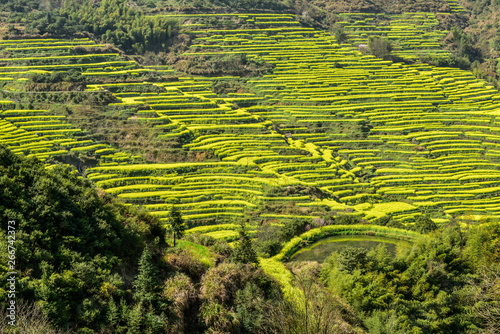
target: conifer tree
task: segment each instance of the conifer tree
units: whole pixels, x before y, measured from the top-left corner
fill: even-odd
[[[134,334],[139,333],[141,332],[141,328],[143,316],[142,304],[140,301],[131,311],[129,314],[128,322],[127,324],[128,330],[127,334]]]
[[[180,212],[176,207],[172,205],[170,212],[168,216],[168,222],[170,225],[169,231],[173,234],[174,242],[174,248],[176,245],[176,239],[181,237],[184,233],[186,226],[184,220],[183,220]]]
[[[134,295],[137,300],[143,303],[151,305],[155,298],[155,293],[157,288],[158,274],[155,267],[153,263],[152,254],[146,246],[139,261],[139,272],[134,283],[136,288]]]
[[[241,220],[240,224],[239,241],[235,247],[231,256],[231,261],[233,262],[246,264],[251,263],[258,265],[259,262],[255,251],[252,245],[252,242],[250,238],[246,229],[245,222]]]
[[[110,301],[108,305],[108,315],[107,317],[110,325],[112,329],[114,329],[119,320],[118,317],[118,308],[115,302],[114,301],[113,297],[110,297]]]

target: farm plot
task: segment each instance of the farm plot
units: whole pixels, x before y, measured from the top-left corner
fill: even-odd
[[[51,114],[46,110],[39,110],[21,109],[19,110],[8,110],[0,111],[1,130],[0,131],[0,143],[6,146],[16,154],[24,154],[28,156],[33,156],[43,161],[56,156],[67,154],[71,152],[80,153],[90,153],[98,157],[104,157],[104,155],[111,157],[116,154],[115,149],[106,144],[94,142],[84,138],[82,130],[75,127],[66,121],[66,117],[61,115],[55,115]]]
[[[357,49],[336,43],[333,37],[322,32],[299,28],[278,31],[279,28],[265,31],[256,26],[255,31],[248,29],[244,31],[204,29],[195,30],[198,41],[186,55],[204,54],[209,55],[243,53],[249,58],[261,58],[275,66],[273,74],[250,80],[257,95],[266,97],[265,103],[247,109],[251,113],[276,125],[279,133],[285,135],[290,146],[307,150],[312,157],[321,157],[327,165],[309,169],[305,163],[302,171],[287,171],[285,166],[279,173],[319,185],[333,197],[350,205],[363,202],[408,201],[416,206],[428,208],[437,216],[454,216],[473,210],[481,199],[497,196],[497,181],[494,176],[498,169],[497,131],[495,120],[500,106],[497,102],[498,91],[473,77],[471,73],[455,69],[435,68],[427,65],[409,66],[379,60],[372,56],[363,56]],[[415,214],[401,214],[395,218],[411,222]],[[491,178],[479,177],[480,182],[472,176],[489,174]],[[340,166],[347,166],[345,172],[333,171]],[[272,48],[263,41],[273,40]],[[494,218],[497,214],[493,209],[489,215]],[[448,186],[437,186],[444,183]]]
[[[381,37],[389,40],[392,44],[394,49],[392,54],[407,59],[417,59],[425,56],[431,58],[442,58],[446,59],[450,56],[449,52],[441,48],[441,42],[448,32],[437,28],[439,23],[434,13],[404,13],[399,15],[391,14],[343,13],[339,15],[342,20],[338,24],[343,27],[348,36],[350,42],[357,46],[361,49],[367,46],[369,37]]]
[[[140,69],[136,62],[125,59],[115,52],[108,52],[107,45],[97,44],[87,38],[69,40],[61,39],[38,39],[4,40],[0,41],[0,52],[8,54],[8,57],[0,58],[0,81],[26,81],[32,74],[50,74],[57,70],[63,72],[73,70],[85,76],[109,76],[110,72],[119,77],[129,73],[133,75],[139,71],[151,71],[147,69]]]
[[[136,110],[130,121],[148,122],[150,126],[164,129],[160,138],[182,138],[182,146],[196,155],[196,161],[159,164],[131,164],[124,152],[102,153],[100,166],[88,170],[86,176],[99,186],[135,205],[142,206],[165,221],[171,205],[177,206],[192,225],[221,224],[252,213],[260,220],[285,220],[300,216],[312,218],[328,211],[344,211],[349,208],[370,220],[389,213],[402,222],[411,223],[416,215],[424,211],[443,221],[452,217],[497,217],[499,150],[497,115],[500,108],[498,92],[465,71],[421,65],[403,65],[363,55],[355,46],[339,43],[328,33],[298,25],[290,15],[220,14],[217,27],[210,22],[211,15],[186,15],[191,23],[184,28],[195,40],[183,57],[206,56],[243,55],[249,59],[267,62],[274,67],[273,72],[260,77],[240,78],[253,89],[251,93],[235,93],[221,97],[212,91],[213,81],[233,79],[216,77],[176,77],[169,80],[121,82],[121,67],[110,67],[104,70],[113,80],[87,85],[88,93],[108,90],[119,100],[110,108]],[[42,125],[40,119],[26,120],[26,131],[38,126],[59,126],[57,118],[48,118]],[[262,213],[263,204],[294,207],[296,211],[268,209]],[[281,195],[285,189],[315,189],[311,192]],[[86,143],[97,152],[108,149],[96,143]],[[81,73],[103,72],[97,67],[80,69]],[[150,67],[148,71],[171,71],[164,67]],[[135,62],[130,68],[143,70]],[[241,29],[241,20],[247,23]]]

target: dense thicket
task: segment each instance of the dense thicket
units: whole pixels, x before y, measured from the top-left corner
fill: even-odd
[[[130,6],[126,0],[80,1],[75,0],[49,1],[34,5],[28,1],[20,0],[14,4],[10,3],[4,5],[5,9],[14,11],[7,22],[14,23],[26,20],[24,33],[33,34],[47,34],[59,36],[64,35],[71,36],[78,33],[87,32],[93,34],[104,42],[114,44],[126,52],[142,54],[146,51],[165,51],[168,47],[170,42],[177,32],[180,24],[175,20],[162,17],[146,16],[142,10]],[[8,31],[13,34],[20,33],[13,24]],[[29,17],[20,16],[20,13],[26,13]]]
[[[325,263],[321,276],[332,292],[346,299],[364,321],[365,325],[370,333],[494,333],[489,331],[499,319],[499,305],[498,294],[494,291],[498,286],[500,238],[500,225],[491,225],[475,228],[465,234],[458,226],[450,226],[432,234],[428,238],[417,243],[405,254],[395,259],[382,247],[370,252],[360,248],[348,248],[339,253],[333,253]],[[484,307],[481,317],[477,310]],[[482,292],[482,296],[478,296],[478,290]]]
[[[137,270],[137,264],[144,248],[149,244],[159,249],[164,243],[164,233],[158,221],[151,216],[115,202],[103,192],[95,189],[75,172],[61,165],[46,170],[44,164],[33,159],[22,158],[14,155],[4,147],[0,147],[0,218],[2,222],[1,247],[7,250],[6,239],[7,221],[12,220],[16,221],[16,256],[15,269],[20,273],[17,298],[38,301],[46,313],[61,326],[71,325],[78,328],[100,328],[106,321],[109,301],[122,299],[126,307],[134,303],[129,290],[134,284],[133,277]],[[2,281],[0,291],[2,301],[6,301],[6,258],[2,258]]]
[[[211,268],[183,249],[167,247],[165,240],[166,232],[154,217],[119,203],[101,190],[95,188],[74,171],[62,165],[55,165],[48,169],[40,161],[17,156],[4,147],[0,146],[0,249],[7,250],[7,221],[16,220],[16,260],[14,269],[18,272],[16,301],[24,300],[19,316],[27,322],[23,328],[43,328],[44,333],[56,332],[49,328],[51,324],[78,333],[199,333],[206,332],[268,333],[273,321],[265,316],[282,302],[282,294],[277,283],[254,265],[242,263],[238,256],[231,257],[232,264],[223,260],[231,253],[231,247],[218,245],[212,249],[221,251],[220,264]],[[3,251],[0,256],[0,314],[5,314],[7,294],[8,253]],[[5,325],[6,318],[2,317],[0,327],[8,333],[13,329]]]

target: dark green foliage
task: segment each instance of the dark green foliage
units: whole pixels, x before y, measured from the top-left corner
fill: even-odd
[[[481,52],[474,45],[474,40],[461,29],[457,27],[452,27],[450,33],[445,41],[447,48],[454,52],[455,55],[459,57],[463,57],[467,58],[470,63],[481,58]]]
[[[75,85],[71,83],[60,82],[59,84],[38,84],[28,83],[26,87],[34,93],[22,96],[9,92],[4,94],[5,97],[15,99],[23,103],[36,103],[40,106],[45,106],[48,108],[55,103],[66,104],[81,104],[94,107],[107,105],[118,101],[114,95],[108,91],[89,92],[77,91],[59,91],[60,89],[64,90],[63,86],[70,90],[75,87],[80,87],[80,84]],[[51,90],[56,90],[52,92]]]
[[[31,75],[29,79],[35,83],[55,83],[63,81],[70,82],[81,82],[85,80],[85,77],[81,75],[78,71],[72,69],[66,72],[57,72],[57,71],[50,73],[36,73]]]
[[[359,224],[361,223],[361,219],[359,216],[346,214],[329,214],[323,217],[324,223],[326,225],[350,225]]]
[[[342,251],[337,258],[339,270],[344,271],[351,273],[357,269],[362,269],[366,266],[367,262],[367,250],[363,248],[352,247],[348,247]]]
[[[437,225],[431,220],[429,216],[425,215],[420,215],[415,218],[415,223],[412,229],[420,233],[425,233],[423,234],[429,233],[437,229]]]
[[[373,223],[373,224],[381,226],[386,226],[392,221],[392,217],[390,215],[386,215],[386,216],[381,217],[374,220]]]
[[[472,262],[468,261],[463,251],[463,234],[457,226],[452,226],[416,243],[413,248],[399,258],[393,260],[383,246],[368,253],[351,250],[333,254],[325,263],[321,276],[332,290],[346,299],[363,318],[366,326],[372,333],[464,333],[482,323],[470,312],[470,305],[476,305],[471,288],[477,283]],[[475,241],[467,252],[475,255],[482,248]],[[494,240],[498,238],[498,234],[494,234],[482,240]],[[491,249],[483,254],[492,254]]]
[[[280,251],[282,247],[283,235],[280,226],[273,226],[269,224],[265,224],[259,228],[256,237],[255,243],[257,252],[259,256],[266,257],[274,256]]]
[[[449,11],[449,7],[445,0],[426,0],[404,1],[367,0],[359,0],[355,1],[343,0],[310,0],[309,3],[313,4],[331,13],[359,12],[364,13],[393,13],[416,12],[444,12]],[[292,2],[289,0],[284,3]],[[299,1],[293,1],[299,3]]]
[[[178,208],[172,205],[168,217],[169,231],[173,236],[174,240],[174,248],[176,244],[176,238],[179,238],[183,236],[186,228],[186,225],[181,215],[181,213]]]
[[[142,305],[143,304],[139,303],[129,312],[129,315],[127,325],[128,329],[127,334],[130,334],[139,333],[141,329],[142,324],[144,317],[143,312]]]
[[[294,237],[303,233],[306,231],[306,227],[308,223],[308,221],[304,219],[300,218],[295,218],[290,221],[286,222],[285,223],[281,230],[281,235],[283,240],[287,241]]]
[[[392,50],[392,47],[391,42],[383,38],[377,37],[370,37],[368,41],[368,47],[370,51],[370,53],[379,58],[385,59],[388,58]]]
[[[71,323],[80,328],[97,329],[106,327],[109,318],[108,305],[111,295],[118,298],[131,297],[127,290],[133,287],[129,277],[134,271],[144,246],[158,239],[161,246],[164,233],[157,219],[116,202],[104,192],[95,190],[86,180],[79,178],[77,173],[65,167],[57,165],[50,169],[45,169],[44,164],[32,159],[21,158],[0,147],[0,219],[5,223],[9,220],[16,220],[16,244],[17,254],[16,269],[19,273],[18,298],[38,301],[48,316],[61,326]],[[1,245],[6,245],[5,226],[0,234]],[[1,287],[5,291],[5,275],[3,271]],[[127,267],[120,267],[127,262],[135,264]],[[6,300],[2,294],[1,300]]]
[[[218,95],[220,96],[224,96],[228,94],[229,93],[246,93],[250,92],[249,88],[245,86],[245,83],[240,80],[220,80],[222,81],[215,80],[212,85],[212,91]]]
[[[344,30],[342,26],[337,26],[336,28],[335,26],[333,31],[336,39],[339,44],[348,42],[348,36],[346,32]]]
[[[192,7],[203,8],[220,7],[233,9],[250,11],[251,10],[283,10],[287,8],[281,1],[271,0],[192,0],[190,1],[184,1],[183,3],[191,5]]]
[[[134,297],[143,304],[147,304],[151,305],[154,301],[155,295],[158,291],[159,279],[157,269],[153,263],[153,258],[151,253],[147,247],[145,247],[139,262],[138,274],[134,282],[135,288],[135,293]]]
[[[224,55],[218,56],[195,55],[191,56],[182,56],[172,58],[169,63],[178,71],[187,73],[193,75],[206,75],[211,76],[226,75],[249,76],[254,76],[272,73],[272,66],[260,58],[252,59],[248,59],[243,55]],[[223,89],[221,86],[219,92]]]
[[[395,228],[406,229],[407,227],[398,221],[397,221],[391,218],[393,217],[389,215],[388,216],[384,216],[373,221],[373,224],[382,226],[391,227]]]
[[[95,7],[95,2],[87,0],[83,1],[68,0],[63,2],[61,8],[45,11],[31,13],[30,22],[27,27],[28,31],[35,32],[39,34],[68,35],[84,32],[88,32],[100,37],[103,41],[117,46],[126,52],[142,54],[146,51],[165,51],[176,34],[179,28],[179,23],[175,20],[168,19],[161,17],[148,17],[140,10],[128,5],[126,0],[106,0],[99,2]]]
[[[262,291],[256,284],[250,282],[246,284],[245,288],[236,292],[235,304],[237,305],[236,310],[237,317],[241,320],[241,326],[245,333],[255,333],[255,331],[263,328],[267,321],[267,316],[266,312],[269,308],[269,306],[264,299],[265,296]]]
[[[245,223],[246,222],[240,221],[239,240],[234,248],[229,261],[236,263],[250,264],[250,263],[258,265],[259,261],[258,260],[257,255],[253,247],[253,244],[246,230]]]

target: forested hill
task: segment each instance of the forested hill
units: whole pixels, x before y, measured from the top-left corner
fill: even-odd
[[[0,0],[0,333],[8,333],[347,333],[499,333],[500,211],[500,92],[497,86],[497,3],[452,0],[432,1],[201,0]]]

